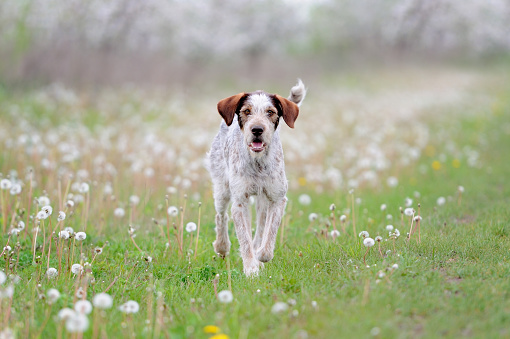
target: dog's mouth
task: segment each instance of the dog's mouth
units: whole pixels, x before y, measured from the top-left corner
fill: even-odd
[[[264,151],[265,147],[266,149],[266,144],[261,141],[254,141],[249,144],[249,149],[252,151],[257,153],[260,152]]]

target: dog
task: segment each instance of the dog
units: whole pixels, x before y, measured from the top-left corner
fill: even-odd
[[[298,80],[297,84],[292,88],[288,98],[262,91],[238,94],[224,99],[218,102],[217,109],[223,120],[206,159],[206,166],[212,178],[214,200],[216,212],[216,239],[213,243],[214,251],[221,257],[225,257],[230,251],[231,244],[228,233],[228,220],[227,209],[230,202],[232,202],[231,214],[239,243],[245,276],[257,276],[264,263],[272,260],[278,229],[286,206],[288,185],[285,173],[283,150],[279,134],[280,117],[292,129],[299,113],[299,108],[306,94],[306,89],[302,81]],[[252,239],[250,196],[256,196],[256,229],[254,239]]]

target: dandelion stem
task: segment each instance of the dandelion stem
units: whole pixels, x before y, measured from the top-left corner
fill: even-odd
[[[354,194],[352,192],[351,196],[352,206],[352,217],[353,231],[354,239],[356,239],[356,234],[355,219],[354,199]]]
[[[201,207],[202,203],[200,201],[198,204],[198,219],[197,232],[196,243],[194,257],[196,260],[198,250],[198,246],[200,230],[201,211]]]
[[[227,257],[227,265],[228,279],[228,283],[229,291],[232,291],[231,281],[231,277],[230,262],[230,254],[228,254]]]
[[[33,179],[32,181],[33,175],[33,171],[34,170],[30,169],[30,173],[29,178],[30,185],[28,199],[28,208],[26,214],[27,212],[26,226],[24,234],[24,239],[26,239],[26,236],[28,232],[28,227],[30,218],[31,210],[32,199],[33,185]]]
[[[365,254],[363,258],[364,264],[366,267],[366,263],[365,259],[370,249],[370,247],[367,247],[366,253]]]

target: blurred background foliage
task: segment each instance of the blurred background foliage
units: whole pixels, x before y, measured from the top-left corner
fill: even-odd
[[[275,80],[282,76],[303,77],[329,73],[332,69],[368,62],[392,62],[396,60],[471,61],[506,58],[510,50],[510,0],[343,0],[213,0],[207,1],[161,0],[4,0],[0,2],[0,83],[6,86],[28,86],[59,82],[80,87],[134,83],[146,85],[187,87],[212,79],[231,81],[236,78]]]

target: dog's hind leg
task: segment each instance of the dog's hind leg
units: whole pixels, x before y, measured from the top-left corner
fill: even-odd
[[[228,205],[230,201],[230,192],[227,184],[223,184],[219,185],[214,185],[214,196],[215,208],[217,213],[215,218],[216,226],[216,239],[213,243],[214,251],[221,257],[225,257],[230,251],[231,243],[229,239],[228,230],[228,217],[227,212]]]

